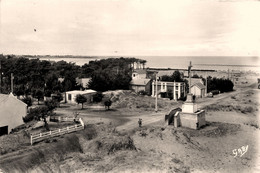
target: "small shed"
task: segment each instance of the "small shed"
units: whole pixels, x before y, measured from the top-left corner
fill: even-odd
[[[206,92],[205,94],[206,88],[203,84],[199,83],[196,83],[192,85],[191,88],[191,93],[197,97],[205,97],[205,96]]]
[[[12,94],[12,93],[8,95],[4,94],[0,94],[0,136],[6,134],[10,133],[12,129],[23,124],[23,116],[24,118],[27,114],[27,104],[18,99]]]
[[[93,102],[93,94],[94,96],[97,92],[97,91],[89,89],[87,90],[82,91],[80,90],[75,90],[66,92],[66,99],[67,103],[74,104],[78,103],[76,101],[76,96],[79,94],[84,96],[88,99],[87,100],[88,103]]]

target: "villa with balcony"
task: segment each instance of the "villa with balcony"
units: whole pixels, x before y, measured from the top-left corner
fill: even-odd
[[[183,82],[171,82],[161,81],[157,81],[157,93],[159,98],[168,98],[172,99],[176,101],[176,100],[181,99],[181,98],[186,96],[185,85],[185,83]],[[153,81],[152,84],[152,97],[155,97],[156,95],[156,81]]]

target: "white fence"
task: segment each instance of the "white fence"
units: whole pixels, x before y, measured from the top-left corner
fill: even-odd
[[[81,121],[79,119],[81,118],[67,117],[58,117],[52,116],[51,118],[50,116],[50,121],[67,122],[65,121]]]
[[[36,142],[41,141],[45,139],[47,139],[51,137],[59,136],[65,134],[77,131],[84,129],[84,123],[80,117],[78,120],[80,123],[81,124],[76,124],[72,126],[64,127],[66,128],[59,129],[52,131],[36,134],[31,134],[31,140],[30,138],[31,145]],[[73,119],[74,121],[74,118]]]

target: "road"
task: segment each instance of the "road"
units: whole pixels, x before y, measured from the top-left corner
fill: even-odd
[[[165,115],[169,110],[167,111],[161,111],[157,113],[146,114],[139,116],[128,118],[129,120],[128,122],[122,125],[117,126],[116,130],[117,129],[119,131],[127,131],[132,130],[136,128],[138,128],[138,119],[141,118],[142,118],[142,125],[145,126],[164,120],[165,116]],[[219,94],[212,98],[203,98],[198,100],[197,105],[198,103],[198,108],[201,109],[206,106],[216,103],[226,98],[237,95],[237,94],[251,90],[254,88],[254,85],[252,85],[248,87],[250,88],[240,88],[235,91],[226,93]],[[175,107],[173,107],[173,109],[179,107],[177,106]]]

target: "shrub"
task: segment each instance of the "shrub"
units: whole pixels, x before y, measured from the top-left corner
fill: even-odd
[[[102,101],[102,100],[104,96],[101,92],[97,92],[94,96],[93,94],[93,101],[97,103]]]
[[[45,104],[48,109],[48,111],[52,112],[58,105],[58,102],[54,100],[47,100],[49,101],[45,101]]]
[[[32,99],[30,97],[26,97],[21,100],[28,105],[26,106],[28,107],[32,106]]]
[[[80,94],[79,94],[77,95],[76,96],[75,102],[76,101],[79,105],[81,102],[82,106],[82,110],[83,109],[83,105],[86,101],[87,103],[87,98],[84,96]]]
[[[23,116],[23,121],[26,122],[33,121],[31,120],[36,119],[38,120],[43,116],[47,115],[49,111],[48,112],[48,107],[46,106],[40,106],[42,107],[37,107],[32,109],[31,108],[29,112],[24,118]]]
[[[146,91],[142,90],[137,93],[140,95],[148,95],[148,93]]]
[[[240,111],[243,113],[248,113],[246,112],[251,113],[255,110],[251,107],[251,106],[247,106]]]
[[[108,111],[111,105],[112,105],[112,101],[109,99],[110,100],[106,100],[104,103],[104,104]]]

